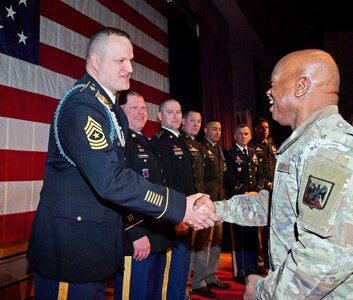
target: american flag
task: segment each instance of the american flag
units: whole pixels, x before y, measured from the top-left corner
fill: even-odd
[[[34,213],[37,207],[44,174],[50,123],[58,101],[64,94],[85,72],[85,49],[90,36],[103,26],[110,26],[122,29],[129,33],[134,44],[134,72],[132,78],[131,87],[141,92],[147,102],[149,114],[149,120],[144,131],[147,136],[152,136],[159,128],[156,116],[159,103],[169,95],[168,50],[168,34],[165,2],[161,0],[38,0],[0,0],[0,127],[1,131],[0,148],[0,244],[18,241],[28,238]]]

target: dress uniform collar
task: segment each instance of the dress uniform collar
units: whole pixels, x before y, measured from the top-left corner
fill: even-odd
[[[162,128],[169,131],[175,135],[176,137],[180,137],[180,133],[171,129],[167,128],[163,126],[162,127]]]
[[[205,138],[213,147],[217,147],[217,143],[211,142],[206,136]]]
[[[243,152],[244,149],[246,149],[248,153],[248,149],[247,147],[243,147],[236,143],[236,146]]]
[[[192,136],[187,133],[182,129],[180,131],[181,136],[186,139],[189,139],[196,140],[194,136]]]
[[[114,94],[106,88],[105,87],[101,85],[101,86],[107,94],[112,102],[113,102],[114,105],[116,101],[116,98]]]

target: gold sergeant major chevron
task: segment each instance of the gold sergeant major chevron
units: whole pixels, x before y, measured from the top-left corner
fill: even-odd
[[[108,143],[106,139],[101,125],[91,117],[89,115],[88,118],[87,123],[84,129],[89,143],[91,147],[91,149],[95,150],[99,150],[103,149],[108,146]]]
[[[163,196],[152,191],[148,190],[144,199],[146,201],[158,206],[161,206],[163,200]]]

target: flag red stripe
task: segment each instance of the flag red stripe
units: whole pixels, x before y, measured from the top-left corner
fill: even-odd
[[[42,15],[88,38],[92,35],[92,33],[101,28],[102,25],[86,16],[81,14],[69,6],[57,0],[52,0],[50,1],[41,1],[41,11]],[[134,44],[134,61],[168,78],[169,76],[168,64],[163,61],[156,56],[139,47]],[[53,51],[54,48],[50,47],[52,51],[46,54],[46,59],[47,64],[49,58],[50,65],[58,64],[56,53],[62,50]],[[67,64],[63,64],[59,67],[65,69],[67,67],[72,68],[80,58],[74,58],[71,54],[67,59]],[[78,78],[67,70],[59,73]],[[82,62],[76,67],[81,68]],[[60,54],[60,58],[65,54]],[[85,23],[85,27],[81,25]],[[53,3],[54,8],[53,8],[51,3]],[[42,56],[45,53],[41,53]],[[63,51],[63,53],[67,53]]]
[[[134,61],[164,76],[169,78],[169,68],[168,64],[163,61],[156,56],[152,55],[148,52],[134,44]]]
[[[133,80],[131,80],[131,88],[136,90],[141,94],[144,96],[146,102],[149,102],[154,104],[159,105],[160,102],[168,98],[169,94],[162,91],[149,86],[141,82]]]
[[[78,79],[84,74],[85,70],[85,60],[66,52],[48,45],[40,43],[40,53],[41,51],[40,60],[40,65],[55,72],[69,76],[73,78]]]
[[[147,122],[143,130],[143,134],[147,137],[150,138],[154,135],[160,131],[160,123],[158,122],[147,121]]]
[[[0,149],[0,181],[24,181],[39,180],[43,180],[44,176],[44,172],[45,162],[47,158],[47,152],[17,151],[19,150],[8,150]]]
[[[75,31],[88,38],[96,31],[103,27],[103,25],[95,21],[80,13],[70,6],[64,3],[59,0],[51,0],[49,1],[41,1],[41,10],[40,14],[45,17]]]
[[[40,65],[53,71],[69,76],[73,78],[79,79],[85,71],[85,59],[76,56],[61,50],[45,44],[41,43],[40,46],[41,55],[40,60]],[[141,61],[144,66],[166,77],[169,77],[168,65],[153,55],[151,55],[140,47],[134,46],[134,54],[136,59],[133,60],[136,62]]]
[[[147,3],[162,15],[166,17],[167,16],[166,7],[166,1],[154,0],[145,0]]]
[[[4,215],[0,215],[0,244],[5,244],[26,239],[29,237],[31,229],[33,219],[35,212],[31,210],[30,212],[11,214]]]
[[[123,1],[99,0],[97,0],[112,11],[120,16],[128,22],[136,27],[166,47],[168,47],[168,37],[166,32],[161,29],[144,16],[140,14],[127,4]]]
[[[0,85],[1,100],[0,111],[0,116],[5,117],[37,122],[46,123],[51,123],[53,115],[57,105],[58,100],[39,94],[34,93]]]
[[[35,93],[34,93],[0,85],[1,100],[0,111],[0,116],[5,117],[50,124],[59,99],[56,99]],[[153,103],[158,105],[161,101],[167,98],[168,94],[156,89],[139,82],[131,80],[131,88],[135,89],[145,96],[145,100],[148,102]]]
[[[101,28],[103,25],[80,13],[70,6],[58,0],[51,0],[49,1],[41,1],[41,15],[42,15],[65,26],[70,28],[75,31],[80,33],[88,38],[94,32]],[[163,45],[168,48],[168,34],[161,29],[121,0],[110,1],[98,0],[98,1],[125,20],[151,37]],[[86,23],[90,23],[87,27]],[[85,26],[82,26],[83,23]]]

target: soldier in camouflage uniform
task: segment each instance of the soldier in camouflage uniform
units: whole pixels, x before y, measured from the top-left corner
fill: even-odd
[[[270,256],[271,270],[265,279],[258,275],[249,275],[244,300],[258,299],[353,299],[353,167],[353,128],[338,114],[339,71],[332,57],[324,51],[312,49],[294,52],[281,59],[272,73],[272,85],[267,94],[270,100],[272,117],[282,125],[290,125],[294,131],[278,150],[277,161],[273,189],[272,204],[270,210]],[[226,201],[216,203],[217,213],[226,221],[240,224],[265,225],[267,218],[268,191],[262,191],[255,195],[238,195]]]

